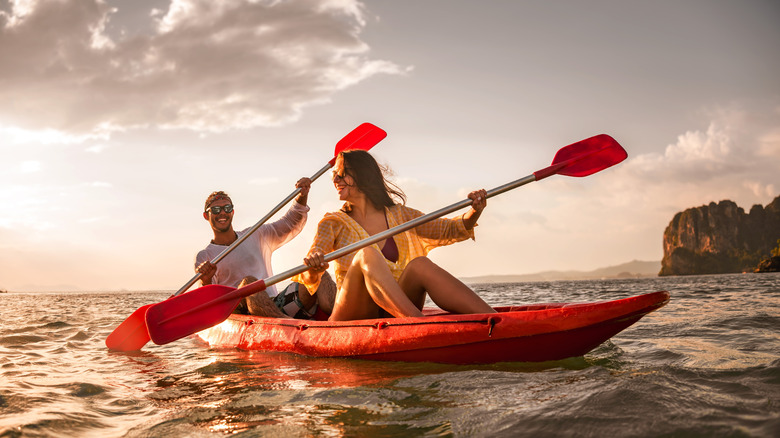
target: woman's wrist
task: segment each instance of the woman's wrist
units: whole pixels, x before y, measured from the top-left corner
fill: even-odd
[[[478,212],[472,208],[469,212],[463,214],[463,219],[464,225],[467,230],[471,230],[477,225],[477,221],[481,213],[482,212]]]

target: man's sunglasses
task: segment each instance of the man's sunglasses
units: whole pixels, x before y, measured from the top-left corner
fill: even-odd
[[[210,207],[207,211],[209,211],[213,214],[215,215],[220,213],[220,212],[224,210],[224,212],[230,214],[233,210],[233,205],[231,204],[227,204],[223,206],[214,206]]]

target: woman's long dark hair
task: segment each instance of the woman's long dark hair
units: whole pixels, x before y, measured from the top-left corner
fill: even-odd
[[[345,168],[345,172],[352,177],[358,190],[365,194],[374,207],[381,210],[384,207],[389,207],[395,205],[394,197],[403,205],[406,201],[406,197],[402,190],[386,178],[385,174],[388,170],[378,164],[371,154],[363,150],[349,150],[340,153],[344,162]]]

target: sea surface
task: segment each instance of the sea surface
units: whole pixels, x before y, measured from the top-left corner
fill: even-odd
[[[190,437],[223,436],[335,437],[446,436],[471,437],[780,437],[780,273],[637,279],[472,285],[492,306],[550,302],[585,302],[619,298],[667,289],[671,294],[671,302],[582,357],[543,363],[504,363],[475,366],[376,362],[342,359],[316,359],[285,354],[212,349],[193,336],[160,347],[151,343],[134,354],[107,351],[104,338],[138,307],[168,298],[170,291],[111,293],[0,293],[0,437]]]

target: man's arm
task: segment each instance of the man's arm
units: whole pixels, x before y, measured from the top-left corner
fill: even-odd
[[[309,208],[306,204],[311,183],[309,178],[303,177],[294,185],[301,190],[297,197],[295,202],[284,216],[278,220],[263,227],[263,232],[266,240],[270,247],[274,250],[280,247],[299,234],[305,225]]]

